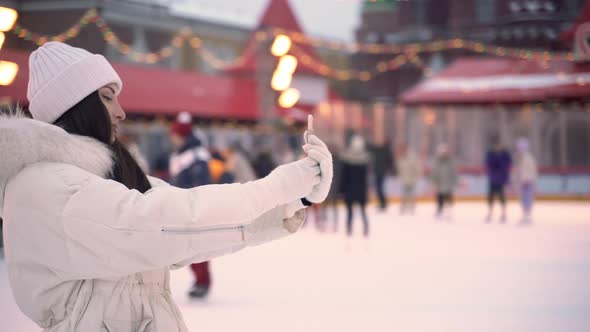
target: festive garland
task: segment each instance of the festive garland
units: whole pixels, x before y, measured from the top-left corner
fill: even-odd
[[[319,39],[307,36],[300,32],[295,32],[277,28],[273,28],[268,31],[257,31],[255,37],[256,42],[249,48],[256,47],[280,34],[288,35],[295,43],[292,48],[292,53],[298,58],[300,62],[310,67],[319,75],[337,80],[346,80],[357,79],[363,81],[367,81],[384,72],[395,70],[408,63],[412,64],[423,70],[427,76],[432,70],[425,66],[423,60],[418,56],[420,53],[435,52],[452,49],[465,49],[478,53],[485,53],[505,57],[511,57],[529,60],[537,60],[548,66],[547,62],[553,60],[578,61],[572,52],[564,53],[540,52],[523,49],[508,48],[486,45],[476,42],[457,39],[400,45],[345,43]],[[243,64],[248,57],[254,50],[246,49],[238,58],[228,61],[220,58],[204,47],[201,39],[188,28],[183,28],[174,34],[169,45],[162,47],[158,52],[139,52],[135,50],[128,44],[120,40],[95,8],[89,10],[70,28],[56,36],[44,36],[30,31],[17,24],[12,29],[15,35],[22,39],[30,41],[40,46],[49,41],[58,41],[63,42],[76,37],[82,29],[92,23],[96,25],[107,43],[136,62],[150,63],[156,63],[173,56],[175,48],[181,48],[186,42],[211,66],[219,70],[226,70]],[[336,50],[343,50],[373,54],[397,54],[394,58],[378,62],[373,69],[360,71],[356,70],[337,69],[320,62],[297,46],[296,43],[308,44],[315,47],[325,47]]]
[[[78,22],[68,29],[60,34],[53,36],[42,36],[27,29],[22,27],[18,24],[15,24],[12,30],[15,35],[25,40],[30,41],[40,46],[49,41],[56,41],[63,42],[73,38],[77,36],[81,30],[81,29],[86,27],[90,23],[95,23],[99,16],[95,8],[89,10],[80,18]]]
[[[273,36],[280,35],[288,35],[293,41],[310,45],[316,47],[320,47],[354,53],[385,54],[397,54],[404,53],[408,54],[417,53],[430,53],[453,49],[464,49],[479,53],[484,53],[502,57],[512,57],[525,59],[546,61],[555,60],[576,61],[581,59],[576,58],[573,52],[557,53],[545,51],[535,51],[528,49],[509,48],[498,46],[488,45],[478,42],[458,38],[446,40],[437,40],[423,43],[397,44],[378,44],[348,43],[337,41],[321,39],[307,36],[303,33],[276,28],[270,30]]]
[[[128,44],[120,40],[107,23],[99,14],[96,9],[90,9],[81,19],[64,33],[54,36],[40,36],[16,24],[12,31],[19,37],[33,42],[40,46],[49,41],[57,41],[64,42],[77,36],[81,30],[91,23],[95,24],[106,42],[122,54],[130,57],[133,61],[145,63],[156,63],[172,56],[175,48],[181,48],[185,42],[203,57],[205,61],[214,68],[222,70],[238,67],[243,64],[248,57],[254,50],[246,49],[241,56],[229,61],[221,59],[204,47],[200,38],[187,28],[182,29],[174,34],[170,44],[162,48],[157,52],[137,52]],[[380,61],[372,71],[362,71],[339,69],[332,68],[322,63],[310,56],[304,51],[294,45],[292,50],[294,54],[302,63],[307,65],[320,75],[338,80],[358,79],[367,82],[379,73],[394,70],[407,63],[408,55],[402,54],[388,61]],[[274,38],[274,34],[264,31],[257,31],[255,37],[256,43],[250,45],[250,48],[257,47],[264,41]],[[298,41],[302,37],[298,35],[294,40]],[[409,58],[417,58],[416,53]]]
[[[396,70],[409,62],[415,65],[419,63],[423,63],[417,54],[412,54],[408,55],[404,54],[400,54],[392,59],[378,62],[373,69],[360,71],[356,70],[344,70],[332,68],[316,60],[307,54],[297,46],[293,44],[291,51],[301,62],[309,67],[321,76],[327,77],[338,80],[346,80],[357,79],[363,81],[367,81],[384,72]]]

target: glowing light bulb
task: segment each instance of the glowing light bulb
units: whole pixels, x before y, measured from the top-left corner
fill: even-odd
[[[298,63],[298,59],[291,55],[285,55],[280,58],[280,59],[276,70],[282,73],[287,73],[292,75],[295,71],[297,67]]]
[[[290,49],[292,44],[291,40],[288,36],[284,35],[278,35],[275,39],[271,47],[271,54],[278,57],[287,54],[287,53]]]
[[[275,71],[272,78],[271,82],[271,86],[274,90],[278,91],[282,91],[287,89],[290,85],[291,84],[292,76],[291,74],[278,71]]]
[[[18,72],[18,66],[16,63],[5,61],[0,61],[0,85],[9,85],[12,83]]]
[[[299,100],[300,96],[300,91],[294,88],[290,88],[282,92],[278,100],[280,107],[285,108],[290,108],[294,106]]]
[[[1,7],[0,8],[0,31],[4,31],[2,32],[8,31],[12,28],[18,17],[18,15],[17,11],[11,8]]]

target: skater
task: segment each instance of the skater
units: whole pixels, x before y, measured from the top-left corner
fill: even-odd
[[[239,142],[234,142],[227,150],[226,165],[227,169],[233,174],[235,178],[235,182],[241,183],[245,183],[256,179],[256,175],[254,170],[244,150]]]
[[[358,203],[360,210],[364,228],[363,235],[368,238],[369,233],[369,222],[366,214],[366,210],[368,183],[367,180],[368,166],[370,157],[368,152],[365,147],[365,141],[360,135],[354,134],[351,138],[348,146],[341,156],[341,176],[340,183],[347,210],[347,235],[352,237],[353,225],[353,204]]]
[[[514,177],[518,187],[523,215],[523,216],[520,222],[521,225],[530,225],[532,222],[532,208],[534,201],[534,193],[535,185],[538,175],[537,163],[529,148],[529,141],[525,138],[520,138],[517,142],[518,155],[514,169]]]
[[[486,171],[488,178],[488,214],[485,220],[486,223],[491,222],[493,217],[494,201],[497,196],[501,205],[501,212],[500,223],[505,223],[507,218],[506,213],[506,207],[505,188],[509,181],[509,177],[512,161],[511,157],[508,151],[502,146],[500,138],[496,137],[493,141],[493,148],[487,152],[485,163]]]
[[[189,189],[190,188],[211,184],[212,182],[208,164],[211,158],[209,151],[203,145],[199,139],[193,134],[192,121],[192,117],[188,112],[183,112],[178,115],[176,120],[172,125],[170,129],[170,140],[174,149],[169,161],[169,168],[170,183],[176,187]],[[189,296],[193,298],[203,298],[208,294],[211,283],[211,276],[209,268],[209,261],[189,264],[195,278],[195,282],[189,291]]]
[[[453,203],[453,193],[457,183],[457,175],[456,164],[446,143],[441,143],[437,148],[437,154],[432,165],[431,178],[435,188],[437,205],[436,216],[439,219],[446,215],[450,218],[450,210],[449,210]]]
[[[118,75],[104,57],[58,42],[48,42],[30,54],[28,96],[31,119],[20,113],[0,117],[0,155],[12,157],[0,159],[0,214],[4,221],[6,264],[13,295],[21,310],[47,332],[83,331],[188,331],[180,312],[171,296],[169,269],[204,261],[254,245],[262,244],[295,232],[304,219],[306,205],[322,202],[329,192],[332,172],[331,154],[319,138],[312,134],[303,147],[307,157],[295,162],[277,167],[265,178],[244,184],[211,185],[188,189],[177,188],[145,175],[126,149],[117,140],[118,128],[126,116],[117,99],[123,85]]]
[[[379,211],[384,212],[387,208],[387,197],[384,186],[387,175],[394,175],[394,159],[389,145],[382,139],[376,141],[374,145],[371,146],[370,150],[372,158],[372,162],[375,179],[375,188],[379,202]]]
[[[3,239],[3,230],[2,232],[3,225],[3,221],[1,217],[0,219],[0,258],[4,257],[3,256],[3,250],[4,246]]]
[[[256,175],[259,179],[264,177],[268,175],[275,167],[275,162],[274,162],[270,146],[266,145],[258,152],[252,163]]]
[[[398,158],[397,168],[398,172],[401,189],[400,215],[408,213],[412,215],[415,213],[415,204],[416,186],[418,181],[422,175],[422,164],[415,152],[411,149],[404,145],[401,147],[400,154]]]
[[[333,178],[332,185],[330,189],[329,194],[327,198],[324,203],[320,205],[325,219],[329,209],[330,210],[332,221],[332,232],[338,232],[339,222],[339,209],[338,205],[341,199],[340,184],[342,180],[341,171],[342,173],[342,164],[340,156],[338,152],[340,150],[334,145],[329,146],[329,150],[333,152]]]

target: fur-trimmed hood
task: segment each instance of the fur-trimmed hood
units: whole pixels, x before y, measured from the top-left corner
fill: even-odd
[[[20,111],[16,111],[0,116],[0,217],[2,213],[5,187],[9,179],[17,174],[28,165],[40,162],[56,162],[70,164],[102,177],[107,177],[110,173],[113,165],[112,152],[107,146],[91,138],[69,134],[59,127],[26,117]]]

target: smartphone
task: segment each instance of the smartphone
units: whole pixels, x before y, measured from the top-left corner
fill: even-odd
[[[312,134],[313,134],[313,115],[309,114],[307,120],[307,133],[305,138],[306,144],[308,141],[308,136]]]

